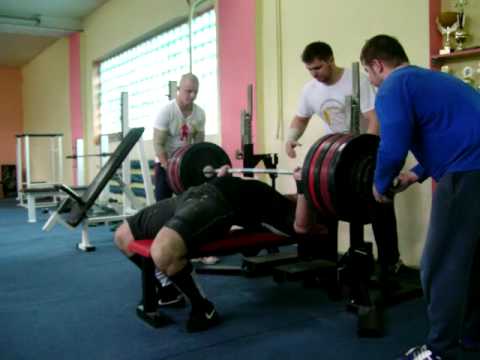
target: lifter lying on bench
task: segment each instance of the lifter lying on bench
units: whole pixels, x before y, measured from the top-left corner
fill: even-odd
[[[165,200],[148,207],[131,217],[116,230],[115,243],[130,260],[139,266],[142,262],[140,255],[132,253],[129,249],[129,244],[135,240],[154,239],[150,253],[156,267],[163,273],[169,276],[172,282],[187,296],[191,304],[191,313],[187,323],[187,331],[193,332],[207,329],[219,323],[220,318],[213,304],[203,296],[192,276],[192,266],[189,260],[201,245],[224,237],[234,224],[247,229],[257,229],[264,223],[289,235],[306,234],[314,223],[313,214],[303,195],[299,194],[296,207],[294,203],[268,185],[258,180],[247,180],[236,177],[226,176],[228,167],[224,166],[217,177],[206,183],[189,189],[177,197]],[[298,169],[293,176],[299,180],[302,172]],[[255,199],[254,204],[250,199]]]
[[[168,199],[147,208],[130,218],[118,230],[115,237],[116,244],[131,260],[141,268],[145,266],[142,272],[144,283],[151,284],[143,290],[154,288],[155,284],[151,283],[155,265],[157,269],[170,276],[172,281],[191,300],[192,312],[186,328],[191,331],[204,330],[217,323],[218,319],[213,304],[204,298],[190,275],[192,268],[188,259],[199,256],[220,255],[223,249],[226,253],[241,252],[254,248],[259,249],[261,245],[280,246],[271,242],[311,244],[311,232],[316,230],[317,220],[302,193],[297,198],[297,204],[262,182],[224,176],[219,176],[208,183],[193,188],[173,199]],[[382,263],[393,260],[395,264],[399,259],[397,246],[396,237],[392,239],[387,231],[379,233],[374,230],[381,275],[382,271]],[[160,313],[156,314],[149,312],[156,310],[152,299],[155,295],[150,289],[140,308],[136,308],[138,315],[154,326],[161,326],[164,322]],[[232,225],[238,225],[260,236],[238,236],[229,232]],[[259,233],[258,229],[269,225],[291,237],[277,236],[271,239],[265,231]],[[320,239],[331,239],[336,230],[324,223],[323,227],[326,232]],[[372,222],[382,222],[384,218],[382,210],[374,211]],[[395,278],[383,277],[385,285],[390,284],[390,278],[395,284]],[[297,181],[301,176],[301,171],[295,171],[294,176]],[[164,288],[156,294],[162,296]],[[246,244],[240,249],[239,243]]]

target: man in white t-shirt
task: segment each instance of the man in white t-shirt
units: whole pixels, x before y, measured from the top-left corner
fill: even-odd
[[[306,68],[313,77],[304,87],[301,95],[297,113],[291,123],[287,133],[286,150],[287,155],[292,158],[296,157],[295,147],[300,145],[298,141],[303,134],[311,118],[315,114],[322,118],[327,133],[336,132],[350,132],[351,128],[350,121],[347,117],[345,97],[352,95],[352,71],[336,65],[331,47],[323,42],[314,42],[306,46],[301,56]],[[378,251],[378,257],[381,271],[380,275],[388,280],[403,267],[400,258],[398,247],[397,225],[393,202],[388,204],[383,204],[375,208],[372,215],[372,226]],[[366,133],[379,135],[379,125],[374,108],[375,98],[375,91],[365,75],[360,74],[360,108],[362,119],[361,123],[366,123]]]
[[[286,151],[289,157],[296,158],[295,147],[299,145],[298,140],[304,132],[311,118],[315,114],[323,120],[327,133],[336,132],[349,132],[351,125],[346,116],[345,97],[352,95],[352,70],[336,66],[332,50],[328,44],[321,42],[315,42],[308,45],[303,52],[302,59],[313,78],[303,87],[296,115],[293,120],[288,131],[286,146]],[[374,110],[375,92],[367,77],[360,74],[360,108],[363,118],[367,123],[367,132],[378,135],[378,121]]]
[[[167,180],[167,173],[166,171],[168,159],[172,156],[173,152],[182,146],[195,143],[203,142],[205,138],[205,113],[203,109],[194,103],[199,90],[199,80],[192,72],[182,75],[179,83],[177,95],[175,99],[171,101],[160,110],[154,122],[154,133],[153,142],[155,154],[155,197],[157,202],[172,196],[172,190]],[[162,286],[158,288],[158,297],[160,306],[164,306],[171,305],[175,306],[184,304],[184,297],[165,275],[156,269],[156,276]],[[204,263],[211,264],[218,262],[218,258],[211,256],[199,259]]]
[[[156,158],[155,159],[155,196],[157,201],[167,198],[172,197],[172,191],[167,181],[166,169],[168,160],[174,151],[183,146],[194,143],[203,142],[205,137],[205,113],[203,109],[194,103],[196,97],[199,89],[199,83],[198,78],[193,74],[189,73],[183,75],[180,81],[176,98],[163,107],[158,114],[153,125],[154,131],[154,136],[153,141]]]

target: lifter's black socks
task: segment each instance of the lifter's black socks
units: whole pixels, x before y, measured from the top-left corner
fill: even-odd
[[[131,256],[127,256],[128,259],[133,263],[141,270],[143,271],[142,263],[143,261],[142,256],[138,254],[134,254]],[[155,279],[157,284],[157,289],[161,289],[163,286],[160,280],[155,275]]]
[[[132,256],[127,256],[128,259],[135,264],[138,268],[142,270],[142,259],[141,255],[137,254],[133,254]]]
[[[201,307],[205,304],[206,300],[201,292],[192,275],[193,267],[189,261],[186,266],[181,270],[174,275],[170,276],[170,280],[187,296],[190,301],[192,306],[192,310]]]

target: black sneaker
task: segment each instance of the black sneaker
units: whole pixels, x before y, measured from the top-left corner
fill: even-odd
[[[219,315],[214,306],[210,301],[206,300],[205,304],[192,310],[186,326],[187,332],[194,332],[203,331],[208,329],[219,324],[221,320]]]
[[[175,285],[172,284],[162,287],[159,286],[157,290],[158,304],[159,307],[185,307],[186,303],[184,295],[179,291]]]
[[[418,273],[416,270],[409,267],[404,264],[402,260],[398,260],[396,264],[392,265],[389,267],[389,271],[393,276],[400,277],[407,277],[411,275],[413,273]]]
[[[409,349],[405,354],[398,358],[396,359],[399,360],[442,360],[441,356],[435,353],[431,349],[426,346],[428,345],[421,345],[423,346],[419,346]]]
[[[379,274],[378,278],[381,284],[385,286],[393,288],[397,286],[401,280],[408,279],[418,275],[417,271],[404,265],[403,261],[398,259],[398,262],[394,264],[389,266],[385,269],[381,268]]]

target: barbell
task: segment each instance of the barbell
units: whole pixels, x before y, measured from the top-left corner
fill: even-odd
[[[267,174],[288,175],[293,175],[293,171],[280,169],[256,168],[230,168],[226,171],[231,174],[239,173],[262,174]],[[210,178],[216,175],[220,170],[220,168],[215,169],[212,165],[208,165],[202,170],[206,178]]]
[[[376,156],[379,140],[378,136],[366,134],[357,135],[334,133],[322,137],[311,146],[307,153],[302,168],[302,181],[305,195],[309,203],[323,216],[345,221],[364,223],[370,222],[369,209],[375,202],[372,193],[372,187]],[[178,194],[190,187],[195,186],[210,180],[218,171],[221,166],[226,165],[231,166],[231,161],[223,149],[216,144],[205,142],[186,146],[175,151],[169,160],[167,168],[167,178],[173,191]],[[260,173],[293,174],[290,170],[250,168],[230,168],[228,173]]]

